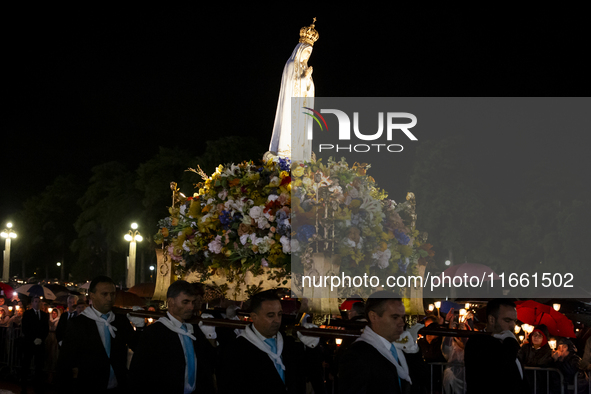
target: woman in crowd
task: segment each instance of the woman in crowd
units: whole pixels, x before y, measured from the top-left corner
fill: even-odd
[[[46,349],[46,369],[49,373],[50,379],[51,382],[52,373],[55,369],[57,363],[58,351],[58,342],[56,338],[56,331],[60,318],[60,309],[56,308],[53,308],[49,319],[49,332],[45,342]]]
[[[517,356],[521,363],[525,367],[532,367],[547,368],[551,366],[553,362],[552,357],[552,350],[548,343],[549,333],[547,327],[542,324],[535,327],[527,339],[522,345]],[[537,391],[542,392],[547,392],[547,372],[535,372],[532,370],[525,371],[525,378],[528,382],[529,386],[533,389],[535,385]],[[557,378],[556,373],[552,373],[551,378]]]

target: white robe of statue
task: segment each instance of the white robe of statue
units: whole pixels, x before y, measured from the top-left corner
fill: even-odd
[[[307,62],[312,51],[312,46],[305,43],[299,43],[295,48],[291,56],[284,67],[280,92],[271,142],[269,150],[273,152],[277,152],[278,156],[291,158],[292,161],[311,161],[312,143],[307,137],[308,132],[311,128],[313,119],[303,112],[312,113],[302,107],[314,108],[314,84],[312,78],[312,67],[308,67]],[[299,98],[297,105],[292,106],[292,97]]]

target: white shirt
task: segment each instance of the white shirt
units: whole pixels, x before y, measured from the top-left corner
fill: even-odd
[[[196,388],[196,382],[188,382],[188,366],[187,362],[185,367],[184,390],[185,393],[189,393],[193,392]],[[169,319],[173,324],[176,328],[181,328],[183,323],[175,318],[167,311],[167,315]],[[185,361],[187,357],[187,354],[182,334],[177,334],[179,338],[183,350]],[[197,360],[195,360],[195,367],[197,370]],[[197,376],[197,372],[195,370],[195,377]]]
[[[104,325],[99,322],[96,322],[97,327],[103,346],[106,350],[105,340]],[[115,374],[114,373],[111,379],[110,377],[107,388],[108,389],[116,388],[118,384],[117,381]],[[98,317],[102,319],[102,314],[93,307],[91,306],[90,308],[92,312],[96,314]],[[106,314],[110,316],[110,315],[114,313],[111,311]]]

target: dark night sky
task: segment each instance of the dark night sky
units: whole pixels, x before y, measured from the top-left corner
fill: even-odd
[[[190,148],[196,155],[202,153],[203,143],[214,136],[245,134],[266,140],[270,139],[283,66],[297,42],[299,29],[317,16],[316,28],[321,33],[309,63],[313,67],[316,95],[329,97],[516,96],[589,96],[589,66],[582,61],[588,45],[581,12],[573,9],[567,13],[503,10],[442,9],[355,7],[345,11],[333,7],[305,7],[295,12],[282,5],[277,11],[264,11],[253,5],[239,9],[227,5],[216,7],[112,9],[71,8],[21,9],[4,14],[4,94],[6,106],[3,118],[0,222],[5,223],[27,197],[40,193],[61,173],[75,173],[85,183],[93,166],[112,160],[120,160],[134,168],[156,154],[159,146]],[[513,147],[503,154],[507,160],[540,160],[557,141],[549,136],[539,136],[531,129],[518,137]],[[556,163],[587,157],[585,145],[589,130],[562,131],[563,150],[552,158]],[[581,163],[589,170],[589,159]]]

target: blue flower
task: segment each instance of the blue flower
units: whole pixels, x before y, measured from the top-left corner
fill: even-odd
[[[224,229],[229,229],[230,225],[231,224],[233,219],[232,218],[231,213],[230,211],[226,211],[224,210],[219,217],[219,219],[222,224]]]
[[[304,225],[297,229],[297,238],[300,242],[307,243],[310,238],[316,233],[316,228],[312,225]]]
[[[289,172],[290,170],[290,159],[286,158],[281,158],[280,156],[279,161],[279,163],[281,171],[285,171]]]
[[[394,232],[395,237],[399,243],[403,245],[407,245],[410,241],[410,237],[409,237],[403,232],[397,229],[395,229]]]

